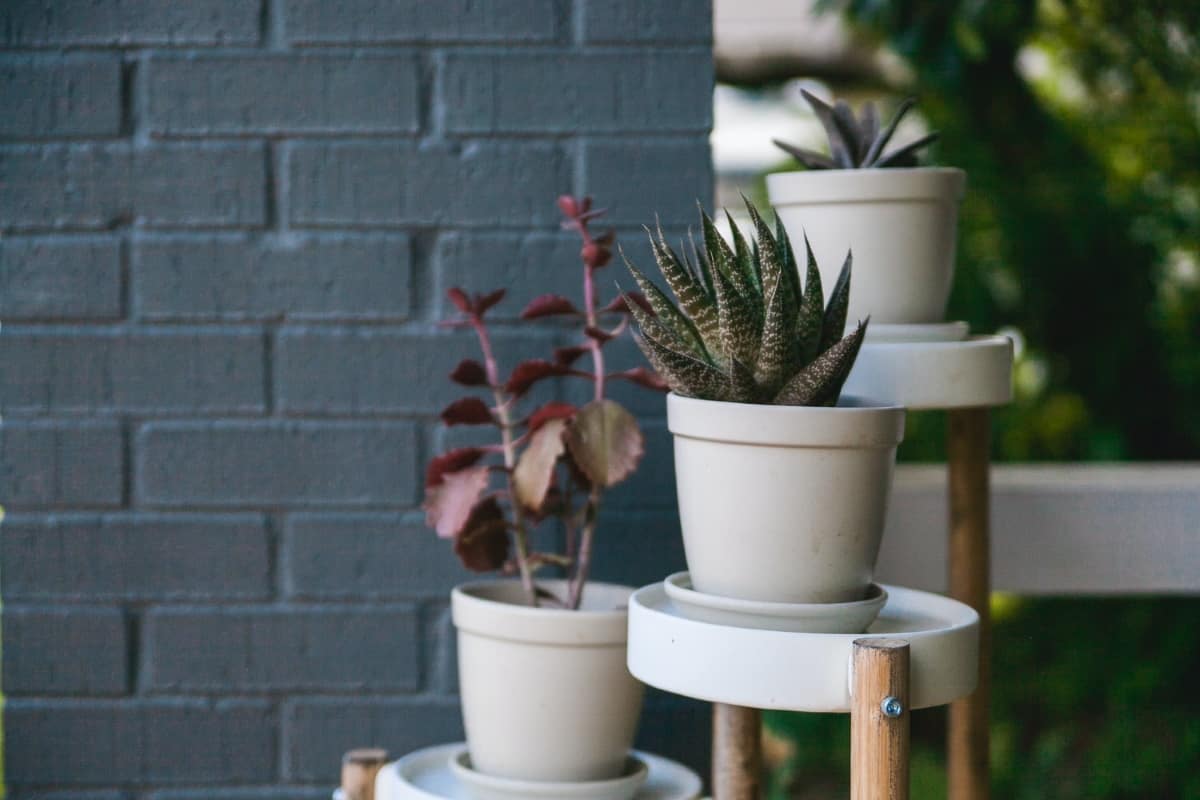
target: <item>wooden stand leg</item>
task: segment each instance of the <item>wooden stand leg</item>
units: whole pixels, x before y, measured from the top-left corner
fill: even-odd
[[[990,419],[987,408],[948,411],[948,434],[947,449],[950,514],[949,549],[949,592],[952,597],[973,607],[980,614],[980,670],[978,686],[974,694],[950,704],[948,736],[948,800],[988,800],[990,795],[989,774],[989,748],[991,629],[989,606],[990,587],[989,484]]]
[[[760,789],[761,761],[761,711],[755,709],[723,704],[713,704],[713,761],[712,784],[714,800],[758,800]]]
[[[377,774],[386,764],[388,757],[387,751],[379,748],[362,748],[346,752],[343,757],[341,780],[341,788],[347,800],[375,800],[375,782]]]
[[[909,645],[905,641],[893,639],[861,639],[854,642],[851,724],[851,800],[906,800],[909,796],[909,744],[910,726],[909,699]]]

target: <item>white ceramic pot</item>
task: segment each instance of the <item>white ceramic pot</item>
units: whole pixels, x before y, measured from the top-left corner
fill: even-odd
[[[873,578],[891,488],[897,446],[904,434],[904,408],[882,405],[843,395],[838,407],[771,406],[699,400],[668,394],[668,426],[674,437],[676,482],[687,564],[695,591],[747,600],[780,603],[843,603],[862,599]]]
[[[815,170],[774,173],[767,176],[768,197],[791,237],[803,271],[803,236],[807,234],[820,268],[823,285],[830,291],[849,249],[854,254],[851,298],[848,319],[852,323],[870,316],[873,322],[883,324],[913,324],[942,322],[954,272],[958,207],[965,188],[966,174],[961,169],[928,167],[907,169]]]
[[[464,584],[452,590],[452,619],[457,629],[460,691],[469,752],[474,769],[489,776],[530,781],[597,781],[620,777],[626,768],[642,703],[643,686],[630,675],[626,666],[627,604],[633,588],[593,582],[586,585],[580,611],[526,607],[520,582],[506,580]],[[562,582],[544,581],[540,584],[565,597]]]

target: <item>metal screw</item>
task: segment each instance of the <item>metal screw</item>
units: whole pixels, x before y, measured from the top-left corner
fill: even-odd
[[[881,705],[881,710],[884,715],[890,718],[896,718],[900,717],[904,710],[903,705],[898,698],[889,695],[882,700]]]

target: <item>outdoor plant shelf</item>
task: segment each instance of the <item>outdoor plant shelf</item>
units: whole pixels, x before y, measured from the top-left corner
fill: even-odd
[[[719,683],[678,688],[714,702],[713,796],[722,800],[754,800],[760,795],[760,709],[852,710],[854,696],[849,679],[839,682],[826,661],[824,672],[810,675],[811,655],[836,653],[849,676],[849,661],[885,637],[889,643],[909,644],[887,649],[885,660],[905,660],[904,679],[891,689],[913,693],[905,709],[949,702],[948,763],[949,800],[986,800],[988,796],[988,709],[990,698],[990,661],[989,472],[990,408],[1011,401],[1012,343],[1002,336],[964,336],[954,341],[865,341],[846,390],[917,410],[946,410],[950,517],[949,602],[975,617],[966,627],[977,634],[977,681],[965,681],[956,668],[964,650],[945,650],[947,660],[929,661],[923,653],[930,637],[949,636],[950,632],[915,631],[903,625],[903,610],[932,596],[889,586],[889,603],[864,638],[846,634],[822,635],[730,629],[722,647],[712,647],[705,657],[714,676],[732,668],[740,675],[741,688],[714,692]],[[898,751],[892,738],[880,735],[879,715],[853,723],[852,800],[907,797],[907,767],[896,762],[907,758],[907,733]],[[646,626],[672,626],[689,635],[681,641],[695,646],[695,628],[670,620],[658,586],[640,589],[631,608],[630,668],[641,680],[670,689],[647,660]],[[859,756],[868,738],[888,769]],[[675,664],[681,681],[697,671],[682,660]],[[778,695],[759,695],[757,687],[774,686]],[[899,794],[886,791],[889,782],[902,788]],[[908,650],[912,657],[911,687],[907,669]],[[660,645],[664,658],[674,645]],[[748,662],[760,655],[763,663]],[[935,689],[929,682],[945,682]]]

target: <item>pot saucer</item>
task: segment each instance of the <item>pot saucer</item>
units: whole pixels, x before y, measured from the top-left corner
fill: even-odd
[[[473,800],[532,800],[539,797],[548,800],[632,800],[647,778],[648,766],[636,756],[629,756],[623,774],[617,778],[596,781],[562,782],[530,781],[492,776],[481,773],[472,768],[468,751],[463,750],[453,754],[448,761],[451,771]]]
[[[376,800],[474,800],[477,796],[462,782],[451,768],[451,760],[456,756],[467,752],[467,744],[460,742],[429,747],[413,752],[381,769],[376,782]],[[683,765],[665,758],[639,751],[633,751],[629,754],[648,768],[645,780],[631,800],[694,800],[700,796],[701,780],[697,774]],[[560,798],[578,798],[584,795],[564,794]],[[523,797],[549,797],[549,795],[522,794]]]
[[[867,328],[864,341],[883,343],[927,342],[952,342],[965,340],[969,333],[969,324],[960,320],[952,322],[913,324],[885,323],[871,323]]]
[[[879,584],[871,583],[864,599],[850,602],[818,604],[780,603],[744,600],[699,592],[692,588],[689,573],[680,572],[667,577],[663,583],[665,592],[683,616],[696,621],[742,628],[803,633],[861,633],[876,619],[887,600],[887,592]]]

